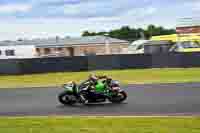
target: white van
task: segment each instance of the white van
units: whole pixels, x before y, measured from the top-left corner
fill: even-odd
[[[150,41],[151,40],[136,40],[138,41],[134,41],[133,44],[132,42],[128,48],[128,54],[143,54],[144,52],[144,45]]]
[[[174,44],[170,41],[160,41],[144,40],[136,40],[138,41],[134,41],[129,47],[128,50],[128,54],[137,54],[152,53],[159,52],[159,54],[162,50],[162,52],[166,51],[164,52],[168,51],[169,47],[170,47]]]

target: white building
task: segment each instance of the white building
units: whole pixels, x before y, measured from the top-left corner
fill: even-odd
[[[12,59],[27,58],[35,58],[37,55],[35,48],[35,46],[33,45],[2,45],[4,46],[0,46],[0,59]]]

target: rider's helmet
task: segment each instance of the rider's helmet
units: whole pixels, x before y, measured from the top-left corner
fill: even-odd
[[[120,86],[120,82],[116,80],[112,80],[111,82],[111,86],[114,87],[119,87]]]
[[[94,74],[93,73],[89,75],[89,79],[93,81],[97,81],[98,79],[98,77]]]

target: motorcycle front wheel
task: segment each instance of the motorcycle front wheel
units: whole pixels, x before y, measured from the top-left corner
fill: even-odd
[[[76,100],[72,99],[75,97],[73,95],[68,93],[68,92],[65,91],[63,92],[58,95],[58,99],[61,104],[66,105],[72,105],[76,103]]]
[[[113,97],[109,99],[110,102],[115,103],[121,103],[127,99],[127,93],[124,91],[120,92],[119,91],[118,95]]]

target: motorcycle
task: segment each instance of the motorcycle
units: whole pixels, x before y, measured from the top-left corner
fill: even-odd
[[[98,81],[95,85],[91,85],[91,82],[88,80],[78,85],[74,82],[70,82],[62,86],[65,90],[61,93],[58,96],[58,101],[64,105],[72,105],[78,103],[85,104],[83,101],[81,97],[84,96],[88,102],[89,103],[99,103],[106,102],[106,100],[107,100],[113,103],[120,103],[126,100],[127,98],[127,94],[124,90],[120,88],[120,84],[119,81],[114,80],[110,79],[104,79],[106,80]]]

